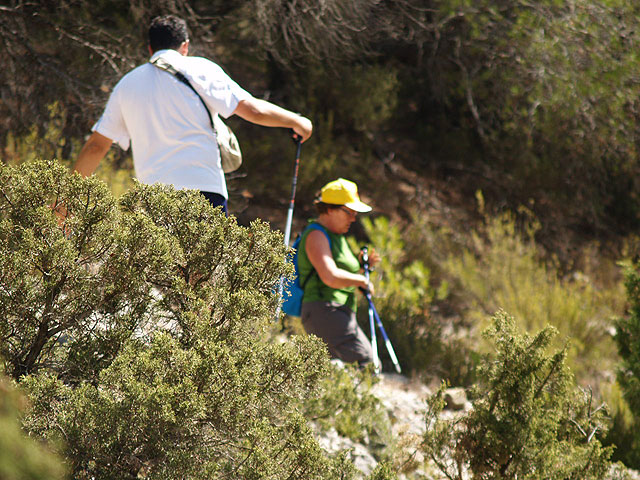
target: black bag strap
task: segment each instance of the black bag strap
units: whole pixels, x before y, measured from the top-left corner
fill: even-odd
[[[169,63],[165,60],[160,57],[158,57],[150,63],[157,67],[170,73],[174,75],[178,80],[184,84],[194,92],[199,99],[203,106],[209,118],[212,129],[216,131],[213,120],[212,116],[206,104],[200,95],[191,84],[186,77],[182,73],[178,71]]]

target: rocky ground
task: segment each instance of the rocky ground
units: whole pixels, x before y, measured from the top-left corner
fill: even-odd
[[[428,466],[419,450],[419,446],[426,427],[425,418],[426,399],[433,392],[427,386],[404,376],[392,373],[384,373],[379,376],[379,381],[373,387],[372,392],[379,400],[388,413],[394,438],[399,440],[399,452],[395,455],[405,467],[403,472],[398,473],[398,480],[440,480],[444,478]],[[374,470],[378,462],[374,456],[375,446],[367,442],[359,443],[341,436],[334,429],[317,435],[319,442],[325,450],[334,453],[348,449],[354,464],[364,478]],[[447,403],[442,415],[448,418],[462,414],[472,408],[463,389],[453,388],[446,391],[445,399]],[[640,473],[615,465],[605,480],[640,480]]]
[[[418,448],[426,427],[424,417],[427,397],[432,393],[430,388],[418,382],[413,381],[402,375],[391,373],[384,373],[379,376],[379,381],[372,387],[372,392],[379,400],[388,413],[394,438],[403,440],[400,441],[402,452],[397,452],[397,456],[410,472],[399,474],[399,479],[404,480],[428,478],[423,469],[415,467],[424,463],[424,459]],[[318,435],[319,442],[327,451],[335,453],[341,450],[350,450],[352,459],[355,465],[362,473],[363,477],[371,473],[378,463],[372,452],[374,446],[363,443],[358,443],[348,438],[342,437],[334,429]],[[471,405],[467,400],[463,389],[448,389],[447,394],[447,408],[443,415],[452,415],[470,409]]]

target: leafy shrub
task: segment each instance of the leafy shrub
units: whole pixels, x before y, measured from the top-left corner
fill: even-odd
[[[619,451],[616,451],[617,457],[633,468],[640,468],[640,435],[638,431],[638,418],[640,410],[640,351],[638,347],[640,340],[640,265],[636,259],[632,262],[624,262],[625,284],[629,306],[627,316],[617,320],[616,325],[617,330],[616,339],[621,360],[617,377],[626,404],[617,410],[617,414],[614,418],[614,431],[608,440],[619,446]],[[625,409],[629,409],[626,416]]]
[[[68,174],[67,169],[52,162],[38,162],[17,168],[5,167],[0,168],[0,286],[0,329],[4,339],[0,351],[10,365],[9,373],[16,378],[36,371],[46,365],[63,372],[74,369],[73,352],[83,344],[89,331],[94,349],[91,353],[91,362],[100,364],[109,361],[122,338],[137,328],[150,304],[150,286],[141,282],[162,255],[142,229],[120,224],[119,213],[114,200],[103,183],[93,179],[84,180]],[[49,205],[66,208],[69,214],[61,228]],[[65,350],[69,353],[63,358],[59,355]]]
[[[636,228],[638,220],[636,145],[638,131],[634,119],[638,106],[638,84],[632,79],[639,73],[634,44],[637,40],[638,5],[627,2],[602,0],[540,1],[534,5],[522,0],[498,4],[491,0],[468,2],[446,0],[439,3],[432,20],[433,34],[425,29],[413,41],[435,45],[433,52],[424,52],[424,68],[416,71],[405,87],[410,99],[423,95],[421,115],[407,119],[419,122],[423,118],[438,121],[438,113],[443,117],[440,128],[429,125],[434,133],[420,137],[456,169],[458,160],[474,165],[468,179],[476,185],[481,175],[489,171],[487,184],[503,201],[507,190],[520,202],[536,197],[538,208],[556,216],[560,211],[565,223],[600,229],[614,218],[620,229]],[[450,156],[440,145],[444,138],[458,154]],[[434,108],[433,94],[442,96]],[[429,116],[428,108],[438,112]],[[456,141],[465,146],[462,152]]]
[[[320,395],[305,404],[305,416],[316,423],[322,431],[332,427],[341,435],[358,442],[373,443],[388,445],[392,444],[389,419],[379,400],[370,391],[375,382],[372,372],[367,370],[363,371],[358,370],[352,364],[344,367],[332,366],[330,375],[319,383]]]
[[[34,405],[22,422],[30,434],[49,440],[67,460],[74,478],[351,478],[355,470],[340,456],[330,459],[320,448],[301,414],[303,405],[321,393],[317,385],[328,374],[328,357],[319,339],[299,336],[284,344],[270,342],[271,319],[278,299],[275,288],[280,276],[291,273],[281,235],[258,220],[245,229],[216,210],[197,192],[177,191],[170,187],[138,185],[116,202],[103,183],[94,178],[84,179],[55,162],[41,161],[0,169],[0,329],[6,341],[1,345],[12,375],[26,388]],[[67,213],[59,221],[50,206]]]
[[[0,380],[0,477],[4,480],[56,480],[64,478],[65,470],[61,460],[32,438],[27,437],[21,429],[19,418],[28,408],[25,398],[15,387],[10,380],[3,376]]]
[[[615,447],[611,460],[621,462],[629,468],[638,469],[640,466],[640,452],[636,435],[637,428],[636,421],[636,416],[629,406],[624,394],[625,392],[619,383],[614,383],[602,392],[611,413],[611,417],[610,426],[606,435],[602,440],[604,445],[611,445]]]
[[[604,375],[613,370],[617,357],[612,336],[613,318],[621,309],[621,293],[617,285],[599,287],[585,273],[575,272],[572,276],[563,278],[553,261],[544,262],[533,238],[538,226],[532,220],[521,236],[516,225],[515,214],[506,213],[493,218],[487,218],[485,227],[472,232],[471,245],[460,252],[449,256],[444,265],[457,293],[466,305],[466,314],[474,324],[481,325],[490,312],[502,309],[512,313],[522,331],[533,332],[551,324],[561,333],[555,343],[556,347],[570,339],[567,355],[569,364],[579,380],[593,379],[602,380]]]
[[[612,447],[603,448],[595,434],[604,430],[604,417],[603,406],[594,406],[592,397],[575,386],[571,373],[564,363],[566,354],[564,349],[552,354],[546,353],[555,332],[554,327],[547,327],[532,337],[518,334],[515,320],[502,311],[493,316],[493,325],[484,334],[495,347],[495,357],[489,358],[479,369],[480,384],[473,391],[472,410],[455,419],[445,420],[439,416],[444,406],[444,386],[428,400],[427,431],[424,438],[424,452],[447,478],[461,480],[467,470],[474,478],[491,479],[602,479],[609,469]]]
[[[429,267],[435,264],[430,252],[424,252],[423,238],[416,234],[417,227],[413,224],[401,230],[399,225],[391,223],[386,217],[377,217],[373,220],[364,217],[361,222],[372,245],[381,256],[381,261],[372,276],[376,285],[375,304],[403,368],[409,371],[440,375],[457,384],[467,383],[471,375],[472,354],[464,340],[451,333],[448,321],[437,315],[432,314],[433,303],[441,301],[450,294],[450,286],[446,280],[434,278]],[[361,319],[366,316],[367,308],[364,302],[359,310]],[[386,353],[381,351],[381,356],[385,358]]]
[[[86,382],[74,387],[48,376],[31,376],[24,380],[34,403],[34,411],[26,420],[27,429],[50,440],[64,439],[67,444],[64,452],[78,478],[133,478],[142,473],[148,478],[287,478],[326,478],[322,472],[332,465],[313,439],[304,419],[294,408],[309,394],[315,379],[326,366],[326,359],[312,337],[302,337],[295,342],[280,346],[255,343],[252,349],[235,347],[224,342],[205,342],[197,348],[185,348],[168,334],[158,334],[147,344],[130,342],[108,368],[101,372],[97,386]]]

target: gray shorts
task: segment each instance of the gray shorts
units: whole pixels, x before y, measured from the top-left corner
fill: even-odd
[[[362,365],[373,361],[372,347],[368,339],[357,323],[355,313],[345,306],[334,302],[316,301],[302,304],[302,312],[301,316],[303,325],[307,333],[315,335],[324,340],[328,347],[329,352],[332,358],[337,358],[347,363],[357,362]]]

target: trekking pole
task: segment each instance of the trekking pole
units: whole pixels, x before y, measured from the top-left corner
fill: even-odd
[[[380,361],[378,355],[377,340],[376,336],[374,319],[374,315],[371,302],[369,304],[368,308],[369,324],[370,328],[371,344],[373,353],[373,357],[374,371],[379,374],[381,370]],[[362,258],[364,270],[365,277],[368,285],[370,276],[369,273],[369,265],[368,250],[366,246],[361,248],[362,254]],[[368,288],[367,291],[368,294]]]
[[[285,245],[289,245],[292,224],[296,190],[297,186],[297,182],[301,149],[302,137],[294,133],[294,140],[297,146],[291,190],[290,200],[285,229],[285,236],[284,241]]]
[[[294,140],[296,143],[296,153],[291,189],[290,199],[285,228],[284,245],[289,246],[292,224],[296,190],[301,150],[302,137],[294,133]],[[279,299],[282,299],[284,288],[284,280],[281,276],[279,283],[278,291]],[[281,310],[281,306],[279,301],[275,314],[276,322],[279,317]]]
[[[385,342],[386,347],[393,363],[397,373],[401,373],[401,368],[398,361],[395,353],[389,338],[384,328],[378,313],[373,302],[370,291],[367,289],[365,293],[369,306],[370,310],[371,310]],[[367,262],[364,264],[365,274],[367,276],[369,267]]]

